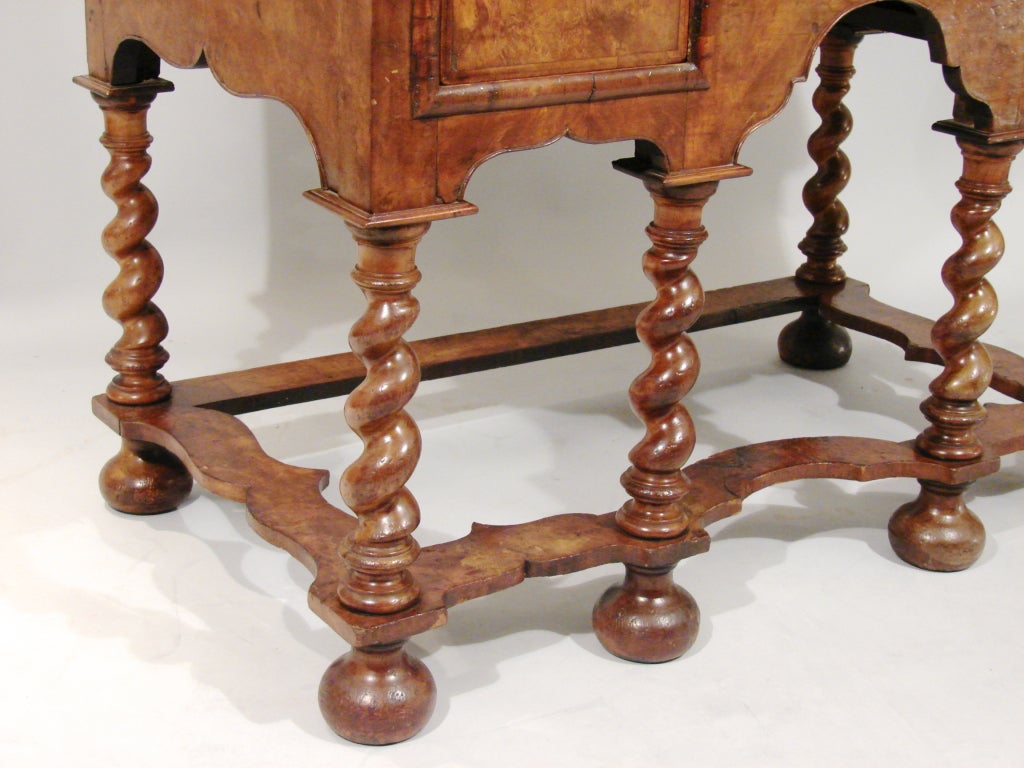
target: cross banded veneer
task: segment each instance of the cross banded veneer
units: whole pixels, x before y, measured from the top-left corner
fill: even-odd
[[[922,0],[918,2],[695,0],[557,0],[323,0],[86,0],[89,74],[78,79],[102,108],[109,161],[102,187],[118,208],[102,239],[120,271],[104,295],[104,308],[124,331],[106,358],[116,375],[92,408],[122,439],[121,451],[101,470],[101,489],[112,508],[135,514],[165,513],[182,503],[196,480],[208,491],[245,504],[256,532],[297,557],[314,575],[309,606],[353,648],[328,668],[320,685],[320,705],[328,724],[344,738],[373,745],[413,737],[429,720],[436,690],[428,668],[403,650],[407,638],[445,624],[448,607],[514,586],[529,577],[565,574],[613,562],[625,565],[625,581],[596,599],[594,630],[609,652],[639,662],[663,662],[683,655],[696,639],[700,610],[671,574],[679,560],[709,550],[708,525],[738,512],[745,497],[772,484],[803,478],[917,478],[921,493],[891,515],[888,534],[898,556],[924,569],[952,571],[968,567],[983,551],[984,527],[963,501],[969,484],[998,470],[1001,456],[1024,449],[1024,405],[980,405],[988,387],[1024,402],[1024,358],[980,342],[996,315],[996,295],[986,277],[1004,253],[994,216],[1007,192],[1011,162],[1024,144],[1024,0]],[[160,76],[162,64],[209,68],[232,93],[281,99],[299,116],[316,151],[321,180],[308,197],[346,220],[358,247],[353,279],[365,297],[365,312],[351,327],[349,353],[170,383],[162,376],[168,323],[154,302],[164,265],[147,238],[156,220],[157,202],[141,181],[150,167],[147,113],[157,95],[174,87]],[[591,142],[633,139],[636,151],[614,166],[642,181],[655,206],[642,266],[653,287],[653,302],[408,343],[404,338],[418,316],[416,247],[433,221],[475,213],[464,194],[473,169],[498,152],[536,147],[565,135]],[[407,408],[420,381],[604,348],[641,340],[651,360],[627,392],[642,429],[622,477],[624,499],[609,500],[609,507],[506,526],[477,523],[463,538],[421,549],[414,538],[421,511],[407,486],[420,454],[420,433]],[[853,127],[844,98],[851,85],[855,50],[864,36],[884,31],[925,39],[953,94],[952,117],[933,126],[955,138],[964,159],[952,221],[963,243],[941,269],[953,306],[934,323],[878,302],[840,266],[849,220],[840,198],[851,168],[841,146]],[[689,463],[696,432],[684,402],[700,371],[693,331],[796,313],[779,337],[780,357],[797,368],[837,369],[851,359],[851,330],[891,341],[910,359],[941,367],[923,404],[921,433],[902,442],[839,436],[797,438],[743,446]],[[803,190],[812,223],[799,248],[806,258],[795,276],[704,293],[692,266],[707,235],[701,219],[720,182],[751,173],[736,160],[744,138],[780,110],[820,50],[814,106],[822,121],[807,145],[817,170]],[[340,476],[345,511],[325,501],[326,471],[296,468],[268,457],[236,415],[287,404],[344,395],[346,421],[363,442],[363,452]]]

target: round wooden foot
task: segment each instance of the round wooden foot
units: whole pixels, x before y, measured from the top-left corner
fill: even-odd
[[[785,326],[778,339],[778,350],[781,359],[788,364],[800,368],[816,370],[829,370],[841,367],[849,361],[852,353],[852,343],[850,335],[843,327],[823,318],[817,310],[805,310],[798,319]]]
[[[897,555],[906,562],[926,570],[939,571],[957,571],[965,569],[976,561],[984,548],[985,534],[983,525],[976,515],[967,508],[963,500],[964,486],[948,486],[922,481],[920,494],[916,500],[900,507],[890,519],[888,529],[890,542]]]
[[[107,462],[101,471],[99,479],[100,490],[103,497],[112,508],[124,513],[140,515],[157,514],[175,509],[187,498],[192,488],[192,478],[185,466],[173,455],[159,446],[149,443],[124,439],[120,452]]]
[[[672,660],[684,654],[695,642],[699,626],[699,608],[690,594],[673,582],[670,570],[649,571],[627,566],[625,583],[606,590],[595,606],[592,618],[595,632],[602,645],[612,654],[628,660],[647,663],[658,663]]]
[[[436,687],[430,671],[422,662],[406,653],[400,643],[394,645],[354,649],[337,660],[326,670],[319,687],[319,705],[326,722],[337,734],[350,741],[370,745],[382,745],[400,742],[411,738],[425,726],[433,711],[436,699]]]

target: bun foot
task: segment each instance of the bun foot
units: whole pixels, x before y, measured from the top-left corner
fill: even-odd
[[[337,660],[326,670],[319,687],[319,705],[326,722],[337,734],[350,741],[368,745],[385,745],[407,740],[419,732],[427,723],[433,711],[436,699],[436,687],[429,669],[420,661],[402,650],[403,642],[392,645],[354,649]]]
[[[627,566],[625,582],[607,590],[598,601],[593,612],[593,626],[598,639],[610,653],[627,660],[646,663],[658,663],[672,660],[684,654],[695,642],[699,626],[699,608],[690,594],[673,582],[671,568],[654,571]]]
[[[778,349],[780,357],[785,363],[798,368],[817,370],[829,370],[839,368],[848,362],[852,354],[852,342],[849,333],[842,327],[822,317],[818,310],[805,310],[798,319],[785,326],[778,339]]]
[[[157,445],[140,441],[123,439],[121,451],[105,464],[100,474],[99,483],[102,496],[111,507],[123,513],[142,515],[163,513],[177,508],[190,494],[193,483],[191,475],[179,459],[169,452]]]
[[[922,480],[920,494],[916,500],[902,506],[893,515],[888,524],[889,539],[895,553],[906,562],[923,569],[935,571],[959,571],[967,568],[978,559],[984,549],[985,533],[983,525],[976,515],[967,508],[963,500],[963,492],[966,486],[947,486]]]

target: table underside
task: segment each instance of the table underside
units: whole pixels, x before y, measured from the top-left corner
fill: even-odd
[[[684,535],[663,541],[630,537],[616,526],[613,513],[560,515],[518,525],[494,526],[476,523],[465,537],[424,549],[410,570],[422,590],[418,602],[397,614],[372,615],[348,609],[340,603],[336,591],[346,569],[338,550],[357,522],[351,514],[330,504],[321,493],[328,481],[328,471],[294,467],[269,457],[235,414],[348,394],[363,379],[363,365],[350,353],[329,356],[176,382],[170,401],[146,407],[113,405],[103,394],[93,400],[94,413],[125,438],[157,444],[177,456],[208,491],[246,504],[253,529],[269,542],[290,552],[315,575],[308,597],[312,609],[343,638],[357,646],[384,645],[445,624],[448,607],[516,585],[528,577],[565,574],[616,561],[644,568],[666,567],[710,548],[705,526],[739,512],[744,498],[773,484],[804,478],[833,478],[863,481],[905,476],[957,487],[998,471],[1000,456],[1024,449],[1024,405],[988,405],[988,418],[978,431],[986,450],[979,460],[961,463],[930,460],[916,451],[912,440],[902,443],[858,437],[808,437],[772,441],[730,449],[686,467],[691,489],[684,500],[695,522]],[[898,345],[908,360],[942,364],[929,338],[933,322],[871,299],[867,285],[851,280],[839,287],[815,287],[787,278],[708,292],[704,311],[692,330],[708,329],[817,308],[826,319]],[[628,306],[414,342],[425,379],[468,373],[635,342],[634,318],[644,305]],[[1024,401],[1024,358],[990,346],[994,365],[993,388],[1012,398]]]

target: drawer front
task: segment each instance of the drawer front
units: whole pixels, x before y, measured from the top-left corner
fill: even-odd
[[[688,47],[689,9],[677,0],[560,0],[556,2],[538,2],[534,0],[443,0],[441,19],[442,80],[446,83],[475,82],[513,77],[548,75],[683,63],[686,59]]]
[[[413,26],[413,69],[414,113],[421,117],[511,109],[695,89],[707,86],[692,58],[704,0],[415,0]]]

